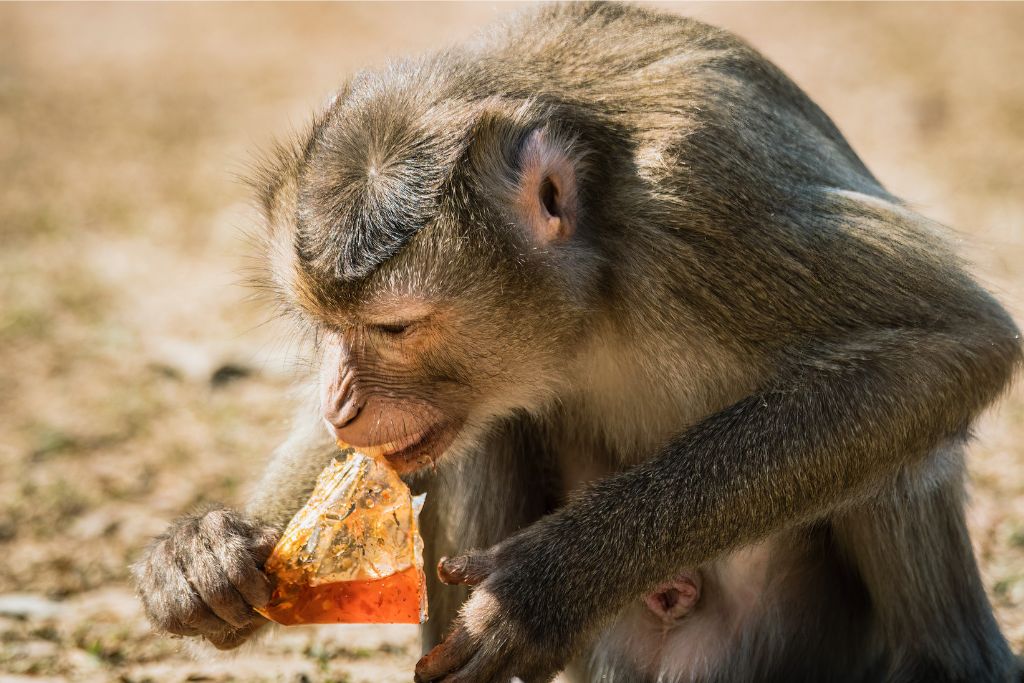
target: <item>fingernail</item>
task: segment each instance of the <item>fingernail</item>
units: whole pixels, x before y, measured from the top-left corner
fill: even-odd
[[[440,560],[438,564],[437,571],[438,577],[442,582],[447,584],[458,583],[464,570],[466,565],[464,557],[454,558],[449,558],[445,557]]]

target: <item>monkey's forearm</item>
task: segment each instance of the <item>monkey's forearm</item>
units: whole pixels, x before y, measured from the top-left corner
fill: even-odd
[[[268,525],[282,529],[308,498],[319,474],[339,449],[330,438],[315,410],[304,410],[297,420],[289,438],[276,449],[251,499],[245,507],[246,513]]]
[[[651,461],[597,484],[561,510],[524,533],[519,544],[510,544],[517,562],[525,562],[523,582],[557,576],[558,606],[575,605],[570,616],[581,621],[573,626],[586,629],[588,619],[606,615],[682,567],[700,565],[729,550],[744,545],[786,525],[818,517],[885,482],[904,465],[927,454],[942,441],[964,433],[973,417],[1003,389],[1020,354],[1014,329],[1010,325],[957,333],[934,333],[910,330],[883,331],[817,350],[784,367],[773,385],[710,417],[679,437]]]

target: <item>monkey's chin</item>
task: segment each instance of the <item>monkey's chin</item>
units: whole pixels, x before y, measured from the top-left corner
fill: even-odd
[[[337,441],[339,448],[354,448],[358,451],[377,458],[382,458],[399,474],[410,474],[434,465],[450,446],[458,434],[461,427],[461,421],[452,421],[434,425],[419,436],[414,438],[412,443],[393,442],[371,446],[353,446],[340,440]]]

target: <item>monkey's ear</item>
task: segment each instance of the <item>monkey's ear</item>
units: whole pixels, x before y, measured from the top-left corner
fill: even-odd
[[[547,131],[543,129],[536,129],[529,134],[520,151],[520,171],[515,194],[514,202],[518,215],[534,243],[541,246],[567,241],[575,231],[579,211],[576,166],[574,159],[569,154],[568,145],[564,145]]]

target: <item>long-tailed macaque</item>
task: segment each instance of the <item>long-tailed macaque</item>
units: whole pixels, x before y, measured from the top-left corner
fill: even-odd
[[[182,519],[156,541],[135,569],[142,598],[156,627],[233,648],[265,623],[250,607],[266,601],[270,585],[259,567],[280,530],[305,498],[339,440],[384,454],[428,499],[424,522],[428,561],[439,565],[416,680],[458,682],[548,681],[564,669],[579,680],[612,682],[873,681],[1010,681],[1017,669],[983,591],[964,521],[964,448],[973,420],[1005,389],[1022,354],[1018,330],[1002,307],[967,274],[936,226],[890,195],[870,173],[826,115],[784,74],[736,36],[692,20],[627,5],[543,5],[469,44],[352,77],[296,143],[281,147],[255,180],[265,211],[269,281],[299,320],[318,330],[319,398],[272,460],[259,493],[244,511],[217,509]]]

